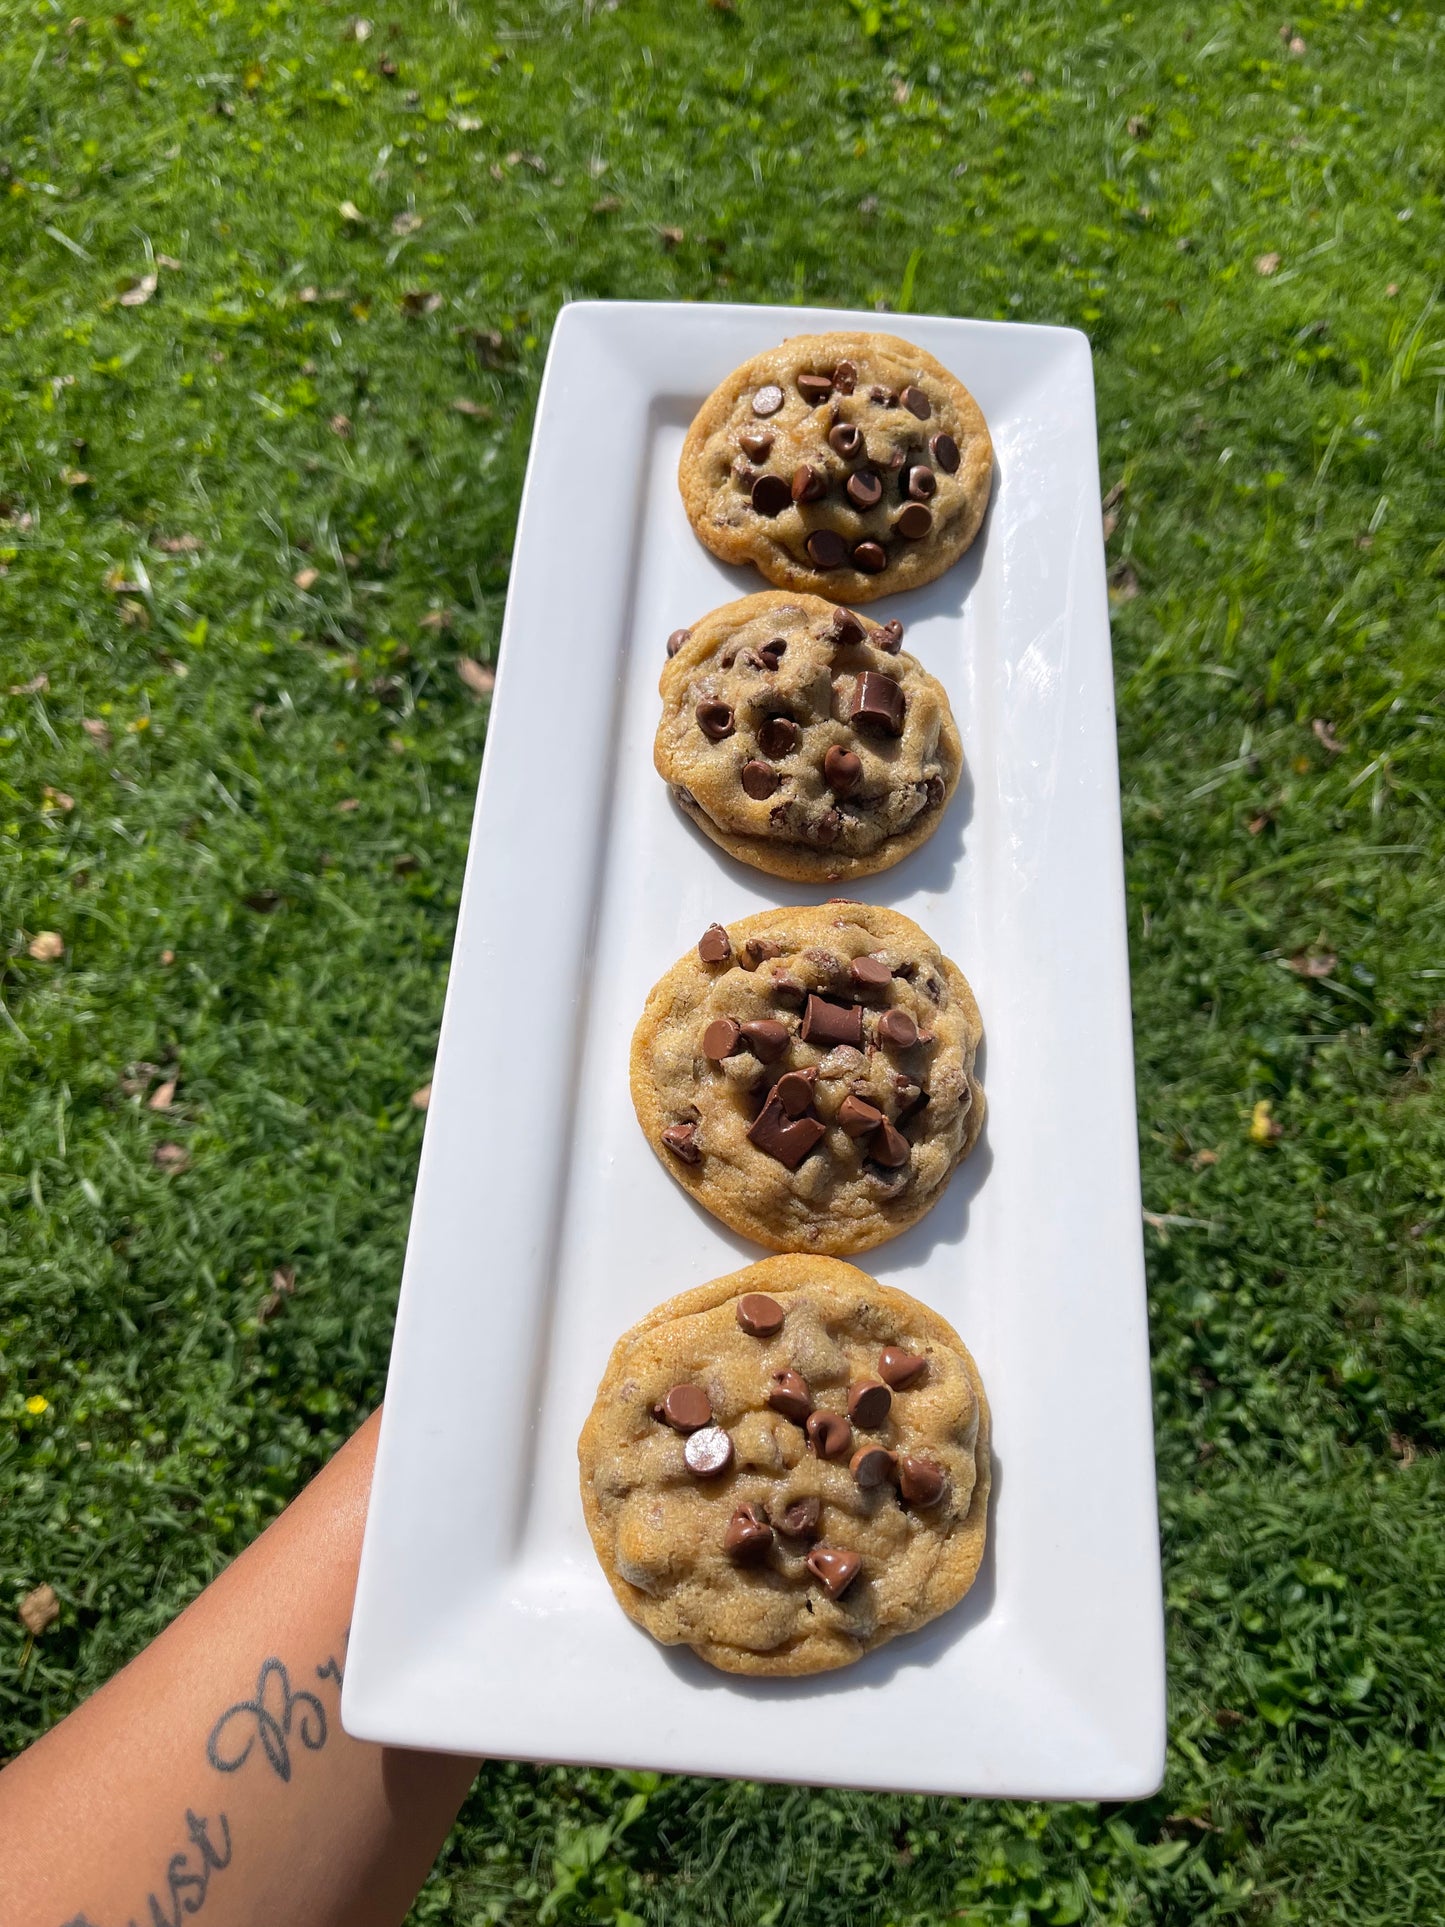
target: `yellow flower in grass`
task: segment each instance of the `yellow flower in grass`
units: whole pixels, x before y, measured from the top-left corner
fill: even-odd
[[[25,1400],[25,1409],[31,1416],[39,1416],[49,1409],[49,1402],[43,1395],[35,1394]]]

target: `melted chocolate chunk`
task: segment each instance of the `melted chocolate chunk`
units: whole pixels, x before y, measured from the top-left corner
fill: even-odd
[[[819,1581],[831,1600],[838,1600],[858,1577],[862,1564],[860,1555],[854,1551],[819,1544],[815,1546],[805,1562],[808,1570]]]
[[[768,1338],[780,1331],[785,1321],[784,1309],[775,1299],[764,1293],[745,1293],[737,1302],[735,1313],[737,1322],[741,1329],[750,1335],[761,1338]]]
[[[721,1017],[711,1021],[703,1031],[702,1045],[704,1056],[715,1062],[720,1062],[732,1055],[740,1048],[741,1027],[737,1021],[729,1017]]]
[[[863,772],[861,760],[853,751],[834,745],[827,750],[823,763],[824,778],[830,790],[839,797],[845,797],[853,791],[861,780]]]
[[[907,1140],[886,1117],[872,1141],[869,1154],[873,1161],[889,1170],[899,1169],[908,1163],[910,1155],[910,1146]]]
[[[842,1006],[827,1001],[815,994],[809,994],[801,1032],[802,1041],[816,1045],[825,1050],[841,1044],[862,1049],[862,1007],[854,1004]]]
[[[909,540],[922,540],[932,528],[932,514],[921,502],[913,501],[905,505],[893,523],[894,532]]]
[[[860,1488],[866,1490],[875,1489],[892,1480],[896,1470],[895,1454],[877,1445],[866,1445],[854,1453],[850,1463],[850,1471]]]
[[[929,444],[930,450],[939,467],[949,474],[956,473],[960,465],[960,451],[954,438],[945,431],[932,437]]]
[[[767,472],[756,479],[751,488],[751,500],[754,511],[768,518],[774,517],[790,506],[792,498],[788,483],[780,476]]]
[[[845,359],[839,362],[833,371],[832,385],[839,394],[851,394],[857,383],[857,368],[851,361]]]
[[[719,923],[710,925],[698,942],[697,949],[700,960],[707,964],[727,963],[732,955],[732,946],[726,929]]]
[[[878,646],[888,653],[897,654],[901,648],[904,635],[904,626],[896,617],[883,624],[877,639]]]
[[[855,460],[864,451],[864,439],[861,431],[855,424],[840,422],[831,428],[827,438],[830,445],[839,456],[846,460]]]
[[[788,1117],[780,1100],[774,1095],[767,1102],[748,1132],[749,1139],[762,1151],[777,1160],[790,1170],[795,1170],[825,1136],[825,1125],[813,1116]]]
[[[758,729],[757,738],[759,748],[765,756],[776,759],[784,758],[796,750],[801,739],[801,732],[796,722],[786,716],[775,716],[767,719]]]
[[[900,1009],[888,1009],[879,1018],[877,1029],[880,1040],[897,1049],[910,1049],[917,1043],[919,1034],[915,1021],[907,1012]]]
[[[883,572],[888,566],[888,554],[879,543],[868,540],[857,543],[852,550],[852,559],[856,567],[863,572],[874,574]]]
[[[856,725],[877,727],[894,736],[902,735],[906,704],[902,686],[892,678],[875,671],[864,671],[858,679],[847,717]]]
[[[675,656],[678,651],[690,638],[691,630],[686,628],[679,628],[671,633],[667,642],[667,654],[669,658]]]
[[[772,449],[774,438],[771,432],[763,429],[747,429],[740,434],[739,441],[742,448],[752,460],[759,463],[765,460]]]
[[[724,1550],[739,1565],[756,1565],[765,1559],[773,1543],[773,1531],[760,1507],[744,1503],[734,1510],[724,1535]]]
[[[847,549],[842,537],[831,529],[821,528],[810,532],[805,544],[809,557],[819,569],[830,570],[841,566],[846,558]]]
[[[794,502],[801,503],[819,501],[826,493],[826,480],[820,471],[808,464],[802,464],[796,468],[791,479],[790,494]]]
[[[876,1379],[864,1379],[853,1382],[848,1391],[848,1413],[855,1425],[866,1430],[876,1430],[886,1421],[892,1402],[892,1393],[886,1383]]]
[[[910,385],[901,392],[899,400],[903,406],[919,420],[928,420],[931,414],[931,403],[926,393],[917,386]]]
[[[821,1503],[817,1496],[807,1495],[793,1500],[781,1511],[776,1520],[777,1530],[789,1538],[811,1540],[816,1538],[820,1529]]]
[[[848,1420],[838,1413],[827,1411],[814,1411],[807,1420],[805,1429],[810,1449],[819,1457],[828,1460],[838,1460],[848,1455],[852,1446],[852,1431]]]
[[[816,1070],[785,1072],[773,1087],[773,1093],[789,1118],[801,1118],[811,1107],[813,1100],[813,1087],[816,1077]]]
[[[697,1140],[697,1125],[692,1123],[667,1126],[661,1134],[663,1144],[685,1163],[698,1164],[703,1154]]]
[[[781,638],[775,638],[762,646],[758,653],[762,666],[771,671],[776,671],[786,650],[786,642]]]
[[[893,973],[883,957],[870,954],[854,958],[849,965],[849,976],[855,986],[873,989],[886,987],[893,981]]]
[[[717,699],[704,699],[697,704],[695,714],[698,725],[705,735],[714,742],[722,740],[732,734],[735,727],[734,714],[730,705]]]
[[[943,1493],[946,1482],[945,1470],[931,1459],[919,1454],[907,1454],[900,1459],[898,1468],[900,1493],[904,1499],[914,1505],[926,1506],[936,1503]]]
[[[862,511],[877,505],[882,496],[882,483],[875,471],[863,467],[849,476],[845,485],[845,490],[851,502]]]
[[[855,646],[865,641],[867,633],[864,623],[852,610],[840,606],[834,613],[824,639],[836,647]]]
[[[711,1424],[713,1415],[710,1400],[701,1387],[686,1382],[672,1387],[654,1411],[654,1416],[679,1432],[689,1433]]]
[[[932,470],[925,465],[916,465],[907,471],[904,479],[907,493],[912,500],[925,501],[935,494],[937,487],[937,479]]]
[[[810,1391],[804,1379],[795,1371],[788,1370],[774,1373],[766,1400],[768,1407],[798,1426],[804,1425],[814,1410]]]
[[[760,1062],[765,1064],[777,1061],[786,1051],[789,1040],[789,1033],[785,1025],[773,1018],[746,1021],[741,1028],[743,1043]]]
[[[838,1124],[850,1138],[860,1138],[876,1130],[884,1120],[884,1113],[876,1106],[854,1094],[850,1094],[844,1100],[838,1111]]]
[[[897,1346],[888,1346],[883,1349],[878,1360],[878,1374],[888,1385],[896,1390],[907,1389],[917,1384],[927,1368],[927,1358]]]
[[[811,406],[819,405],[828,399],[833,387],[833,382],[831,377],[814,373],[804,373],[797,376],[797,385],[802,398]]]
[[[781,947],[773,940],[760,937],[752,937],[745,940],[742,947],[741,958],[744,969],[755,970],[760,962],[780,954]]]
[[[764,761],[751,760],[743,766],[740,778],[742,789],[753,800],[765,800],[777,790],[782,779],[779,774]]]

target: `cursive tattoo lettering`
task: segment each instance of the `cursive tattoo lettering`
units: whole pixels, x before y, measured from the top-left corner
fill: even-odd
[[[218,1720],[207,1741],[207,1757],[213,1768],[226,1773],[237,1772],[248,1760],[259,1737],[266,1760],[283,1782],[289,1783],[292,1770],[291,1739],[293,1724],[302,1746],[309,1751],[321,1751],[328,1738],[328,1719],[320,1699],[308,1690],[292,1690],[287,1669],[280,1659],[270,1656],[261,1666],[254,1698],[234,1704]],[[244,1744],[236,1752],[234,1731],[237,1727],[245,1736]]]
[[[150,1927],[181,1927],[184,1918],[198,1914],[206,1900],[212,1875],[230,1865],[233,1851],[229,1823],[224,1812],[216,1816],[222,1844],[215,1843],[209,1820],[187,1809],[186,1824],[192,1848],[171,1855],[167,1868],[167,1894],[164,1901],[153,1891],[146,1896]],[[95,1927],[83,1912],[65,1923],[65,1927]],[[198,1866],[192,1866],[192,1850],[198,1857]],[[133,1916],[127,1927],[138,1927]]]

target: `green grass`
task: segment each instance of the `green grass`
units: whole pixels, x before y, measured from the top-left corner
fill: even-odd
[[[107,1676],[273,1515],[379,1395],[428,1077],[486,718],[455,662],[493,659],[536,383],[557,305],[581,295],[821,302],[1073,323],[1095,341],[1103,490],[1122,480],[1111,558],[1149,1249],[1171,1684],[1169,1781],[1158,1799],[1118,1809],[971,1804],[488,1767],[416,1917],[472,1923],[1286,1922],[1392,1926],[1445,1920],[1445,1331],[1439,1290],[1445,1237],[1445,714],[1441,42],[1434,8],[1313,0],[1297,15],[1256,4],[854,3],[410,5],[351,38],[341,7],[174,3],[126,19],[14,4],[0,46],[0,764],[3,864],[0,1150],[0,1749],[19,1748]],[[8,1603],[48,1579],[63,1616],[32,1648]],[[289,1265],[296,1290],[263,1320],[272,1271]],[[39,931],[62,935],[63,960],[29,956]],[[171,1110],[145,1098],[178,1075]]]

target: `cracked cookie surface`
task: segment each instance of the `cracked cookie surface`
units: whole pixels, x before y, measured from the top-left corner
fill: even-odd
[[[678,481],[693,530],[712,552],[729,563],[753,563],[774,585],[852,604],[926,584],[948,569],[975,540],[986,510],[992,481],[993,449],[984,417],[968,389],[932,356],[898,336],[838,332],[793,338],[735,369],[705,401],[684,439]]]
[[[983,1554],[990,1476],[988,1403],[975,1365],[961,1339],[938,1313],[848,1264],[800,1253],[755,1264],[662,1304],[617,1341],[578,1444],[581,1489],[588,1530],[611,1587],[627,1613],[662,1643],[690,1645],[705,1661],[730,1672],[787,1678],[837,1668],[950,1610],[972,1586]],[[688,1449],[696,1439],[723,1440],[693,1458],[723,1459],[721,1466],[695,1470]]]
[[[902,624],[881,625],[813,596],[764,592],[724,605],[681,633],[659,679],[663,709],[653,748],[656,767],[689,817],[731,856],[772,874],[800,881],[841,881],[876,873],[901,860],[932,835],[957,785],[963,765],[961,741],[942,685],[901,648]]]
[[[967,979],[911,919],[879,906],[839,900],[820,905],[773,909],[708,931],[654,986],[633,1035],[630,1070],[633,1102],[644,1133],[668,1172],[723,1223],[774,1250],[848,1255],[881,1243],[920,1219],[940,1198],[954,1169],[973,1147],[983,1123],[984,1093],[973,1071],[983,1025]]]

